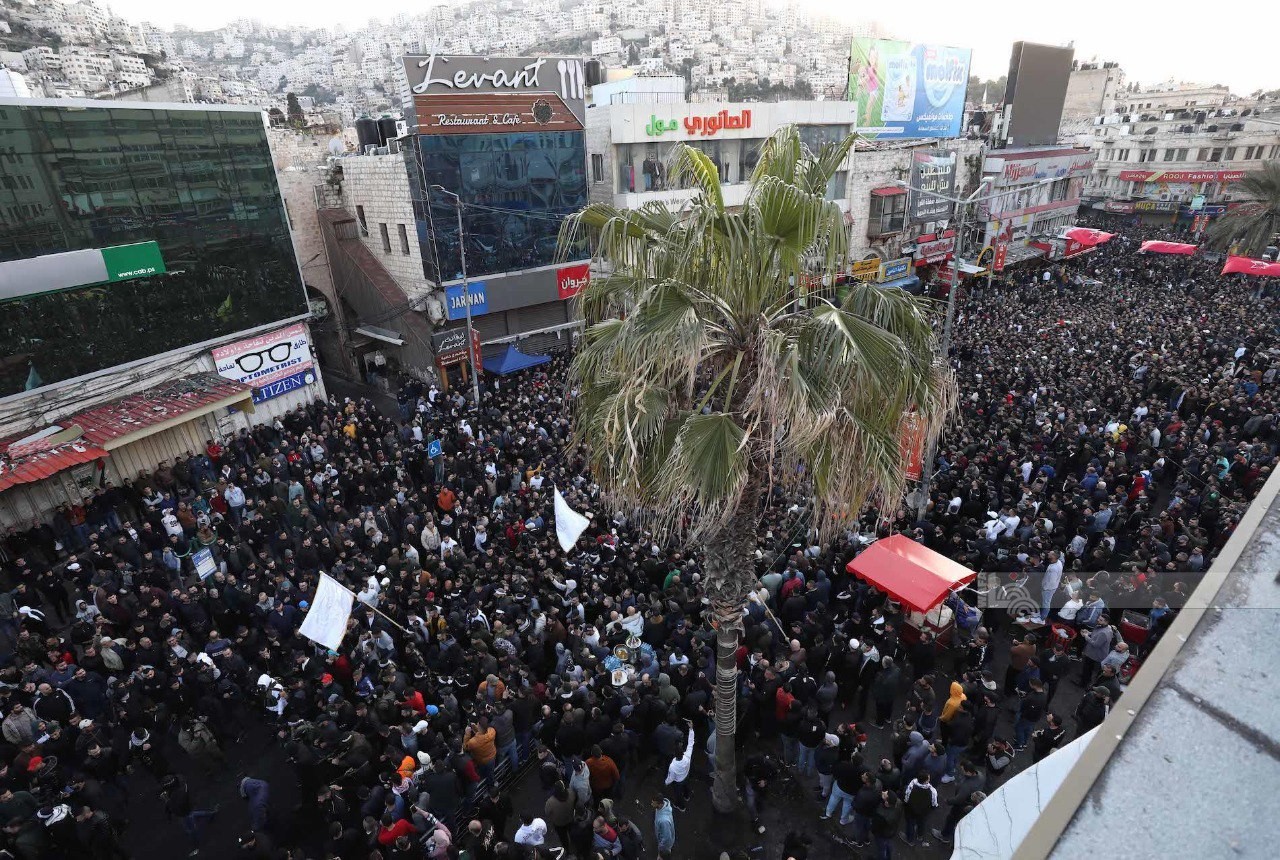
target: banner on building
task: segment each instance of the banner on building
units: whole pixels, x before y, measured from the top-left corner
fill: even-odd
[[[317,382],[315,368],[305,325],[301,323],[211,350],[218,374],[224,378],[244,383],[253,387],[253,403],[259,403]]]
[[[557,270],[557,287],[559,299],[563,300],[575,297],[590,281],[590,267],[588,263],[582,263],[576,265],[564,267]]]
[[[1175,183],[1222,182],[1236,182],[1243,178],[1246,172],[1241,170],[1178,171],[1174,170],[1121,170],[1118,175],[1119,181],[1133,181]]]
[[[337,650],[342,643],[353,606],[354,598],[352,592],[322,571],[315,594],[299,629],[302,635],[331,650]]]
[[[998,272],[1002,272],[1005,267],[1007,258],[1009,242],[1000,242],[995,246],[994,251],[992,265],[993,271]]]
[[[916,412],[910,412],[904,415],[901,427],[900,440],[900,454],[904,464],[904,473],[907,480],[916,481],[921,480],[923,473],[923,456],[925,437],[923,423]]]
[[[941,151],[918,151],[913,154],[910,178],[911,196],[909,207],[909,219],[913,224],[950,219],[955,205],[946,198],[955,196],[957,160],[954,153]]]
[[[929,138],[955,138],[961,134],[971,54],[970,49],[859,37],[852,40],[847,98],[855,104],[855,130],[866,137],[896,139]]]

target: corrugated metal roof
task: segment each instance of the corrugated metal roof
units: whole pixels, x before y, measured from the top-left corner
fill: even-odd
[[[83,438],[93,443],[103,445],[224,399],[251,392],[251,386],[223,378],[211,372],[169,381],[149,390],[112,401],[64,420],[63,424],[79,424],[84,430]]]
[[[64,442],[48,439],[33,438],[29,435],[0,442],[0,492],[16,485],[43,480],[71,467],[109,456],[105,446],[116,440],[133,435],[205,407],[234,398],[250,397],[252,390],[250,386],[208,372],[169,381],[143,392],[117,399],[57,421],[62,428],[78,425],[83,431],[79,438]]]

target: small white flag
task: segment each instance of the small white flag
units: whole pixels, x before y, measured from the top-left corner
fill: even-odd
[[[554,506],[557,537],[562,550],[566,553],[570,551],[588,525],[589,521],[587,517],[574,511],[568,504],[557,487],[554,497]]]
[[[320,581],[308,611],[300,627],[300,633],[315,642],[336,651],[341,644],[353,606],[354,595],[329,575],[321,573]]]

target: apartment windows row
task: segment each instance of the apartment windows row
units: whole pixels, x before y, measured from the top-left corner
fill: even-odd
[[[1121,148],[1109,147],[1102,150],[1100,160],[1108,162],[1116,161],[1123,162],[1134,160],[1140,163],[1161,162],[1184,162],[1188,161],[1205,162],[1227,162],[1272,159],[1280,157],[1280,145],[1263,145],[1240,147],[1209,147],[1191,148],[1187,147],[1167,148]]]
[[[409,256],[411,252],[406,224],[395,224],[399,253],[404,256]],[[390,225],[386,223],[379,223],[378,227],[383,253],[392,254],[392,243],[390,229]],[[371,235],[365,211],[363,205],[356,205],[356,216],[360,234],[365,239]]]

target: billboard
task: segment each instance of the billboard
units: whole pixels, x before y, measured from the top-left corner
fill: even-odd
[[[898,139],[959,137],[962,125],[971,53],[969,49],[859,37],[852,41],[847,96],[856,105],[855,122],[857,132],[871,138]]]
[[[580,131],[584,128],[586,83],[584,62],[578,57],[488,57],[469,55],[432,55],[406,55],[401,62],[408,90],[403,101],[409,126],[425,134],[481,134],[516,131]]]
[[[1005,133],[1008,146],[1030,146],[1049,145],[1057,142],[1074,53],[1074,49],[1017,41],[1013,46],[1005,93],[1005,104],[1010,116]]]
[[[254,386],[253,403],[260,403],[315,382],[316,372],[305,326],[301,323],[213,349],[212,354],[218,374],[224,378]]]
[[[911,197],[907,216],[913,224],[950,219],[953,209],[953,202],[942,198],[955,196],[957,160],[954,153],[942,151],[918,151],[913,154],[910,179]]]

